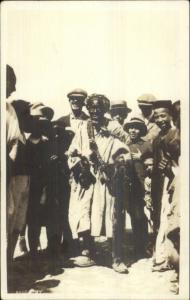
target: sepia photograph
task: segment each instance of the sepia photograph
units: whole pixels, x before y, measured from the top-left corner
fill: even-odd
[[[189,300],[189,8],[189,1],[53,1],[1,1],[1,8],[1,225],[1,299],[90,299]]]

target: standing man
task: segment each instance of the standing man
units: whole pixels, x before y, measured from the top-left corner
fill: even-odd
[[[41,229],[42,223],[41,219],[42,217],[42,211],[44,211],[44,207],[41,202],[42,198],[45,194],[45,190],[47,185],[48,167],[48,140],[47,133],[51,125],[50,120],[53,118],[54,112],[51,108],[45,106],[41,103],[34,103],[30,109],[30,113],[34,120],[31,130],[31,134],[27,141],[27,153],[29,162],[30,178],[30,188],[29,203],[27,215],[28,235],[28,240],[30,252],[30,257],[32,262],[32,266],[37,270],[38,260],[38,248]]]
[[[7,174],[7,236],[7,256],[8,268],[12,266],[14,251],[20,230],[22,229],[23,222],[24,222],[27,205],[27,197],[26,195],[28,190],[29,184],[28,176],[15,176],[15,162],[18,156],[18,148],[20,143],[21,147],[25,148],[25,137],[20,126],[17,114],[14,107],[11,103],[7,102],[6,105],[6,152]],[[13,68],[8,65],[6,67],[6,97],[8,98],[16,89],[16,77]],[[20,215],[20,213],[22,206],[22,211]],[[18,171],[16,167],[16,172]]]
[[[123,142],[126,144],[128,144],[129,140],[129,136],[127,132],[125,132],[123,128],[124,122],[128,115],[131,111],[131,109],[127,107],[127,102],[123,100],[124,101],[119,101],[111,105],[110,113],[112,118],[109,122],[108,125],[108,129],[109,131]]]
[[[67,151],[72,141],[74,134],[76,134],[79,129],[83,123],[83,122],[89,118],[83,111],[83,107],[85,104],[85,100],[87,96],[87,92],[85,90],[77,88],[68,93],[67,96],[69,100],[71,109],[71,113],[58,119],[58,120],[54,122],[59,128],[63,128],[65,129],[64,142],[67,146],[66,145],[65,151]],[[75,255],[74,250],[74,249],[78,248],[78,245],[75,245],[73,239],[72,241],[72,236],[68,220],[68,214],[70,194],[70,188],[67,188],[67,192],[64,193],[64,227],[63,250],[66,256],[71,256]],[[68,182],[65,182],[65,185],[69,187]]]
[[[84,247],[82,255],[87,257],[83,266],[88,266],[94,262],[91,258],[94,254],[92,240],[91,236],[95,237],[103,235],[112,240],[112,256],[113,262],[112,267],[116,272],[123,273],[128,273],[127,268],[123,261],[122,245],[125,222],[125,210],[120,208],[120,214],[118,214],[118,202],[123,200],[124,196],[122,190],[125,190],[125,181],[124,174],[120,170],[125,170],[125,160],[128,153],[128,149],[126,145],[112,136],[106,126],[107,122],[104,115],[108,110],[110,105],[109,101],[104,95],[98,94],[93,94],[87,98],[87,108],[91,119],[84,123],[76,134],[69,150],[70,156],[69,164],[72,174],[72,183],[69,213],[69,220],[72,231],[73,238],[83,237],[83,243]],[[117,165],[119,169],[119,174],[117,171]]]
[[[77,88],[68,93],[67,96],[69,100],[71,109],[71,113],[67,115],[60,118],[56,121],[58,125],[59,125],[66,128],[68,127],[72,127],[71,128],[74,133],[76,133],[76,131],[80,126],[83,122],[83,121],[88,119],[88,116],[84,113],[82,109],[85,103],[85,100],[87,96],[87,92],[85,90]]]
[[[25,140],[21,132],[17,115],[15,110],[11,103],[7,101],[6,104],[6,138],[7,146],[6,144],[7,150],[6,148],[7,160],[7,184],[8,184],[11,174],[11,169],[12,163],[15,159],[17,154],[18,147],[18,143],[19,139],[23,144],[25,144]],[[12,93],[16,90],[16,76],[12,67],[8,65],[6,65],[6,98],[8,99]]]
[[[138,105],[141,111],[141,117],[144,121],[146,126],[147,126],[147,132],[146,136],[143,137],[143,140],[152,142],[159,132],[159,127],[155,124],[153,114],[153,104],[156,100],[156,98],[154,95],[150,94],[144,94],[137,98]]]
[[[166,232],[168,225],[168,219],[167,214],[170,210],[169,195],[169,187],[174,178],[174,174],[172,170],[172,167],[178,164],[178,160],[180,153],[180,143],[179,134],[177,129],[171,127],[172,115],[172,104],[170,100],[159,100],[154,103],[154,115],[155,121],[157,125],[160,129],[159,135],[155,139],[153,143],[153,152],[154,162],[152,176],[152,193],[153,207],[154,227],[154,231],[156,240],[155,251],[155,265],[154,271],[158,271],[165,270],[169,268],[168,263],[168,245],[166,237]]]

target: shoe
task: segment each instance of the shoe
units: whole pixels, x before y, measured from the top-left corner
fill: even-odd
[[[180,294],[179,293],[179,285],[177,284],[173,284],[170,289],[170,291],[176,295]]]
[[[112,267],[114,271],[119,273],[122,274],[128,274],[129,272],[127,266],[122,262],[118,263],[114,263],[113,262]]]
[[[163,263],[158,265],[153,266],[152,268],[152,272],[164,272],[172,269],[172,267],[166,262]]]
[[[77,257],[76,257],[74,261],[74,265],[80,267],[88,267],[96,265],[95,261],[90,258],[91,257],[83,256],[79,256]]]

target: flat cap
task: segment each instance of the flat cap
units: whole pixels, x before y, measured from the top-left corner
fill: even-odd
[[[85,90],[78,88],[77,88],[73,90],[67,94],[67,96],[69,99],[72,98],[76,97],[79,98],[85,99],[87,96],[87,92]]]
[[[139,106],[152,106],[155,101],[156,101],[156,97],[154,95],[146,93],[147,94],[143,94],[139,97],[138,97],[137,101]]]
[[[119,109],[125,110],[125,111],[129,112],[133,111],[127,106],[127,102],[125,100],[121,100],[119,101],[118,101],[114,103],[111,104],[111,108],[110,109],[111,111]]]
[[[172,101],[170,100],[156,100],[153,105],[153,109],[162,108],[166,108],[170,110],[172,109]]]

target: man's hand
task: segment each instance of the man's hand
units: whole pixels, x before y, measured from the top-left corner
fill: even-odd
[[[146,195],[144,199],[145,205],[147,209],[151,210],[152,208],[152,200],[150,196],[148,195]]]
[[[160,163],[159,162],[158,168],[163,171],[166,167],[168,163],[168,160],[165,158],[163,158]]]
[[[137,151],[138,152],[132,152],[131,155],[133,160],[137,160],[141,158],[141,152],[138,148]]]
[[[55,154],[51,156],[50,159],[51,163],[53,161],[56,161],[58,158],[59,157]]]

